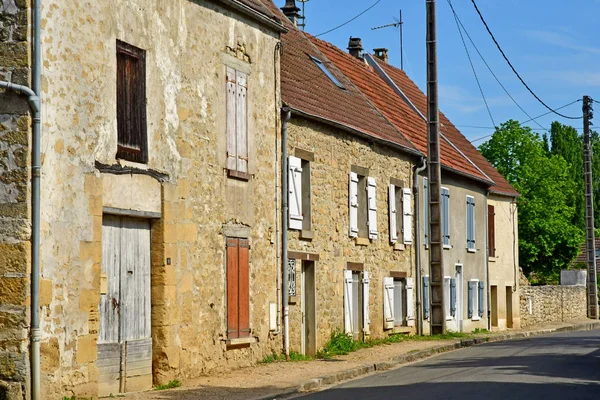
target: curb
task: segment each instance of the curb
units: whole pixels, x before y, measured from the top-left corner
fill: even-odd
[[[402,365],[424,359],[428,357],[447,352],[486,343],[498,342],[539,336],[552,333],[565,332],[585,331],[597,329],[600,329],[600,323],[595,323],[591,322],[573,325],[569,325],[555,328],[521,332],[509,333],[501,335],[485,336],[462,340],[456,342],[451,344],[436,346],[427,349],[404,354],[396,357],[389,361],[378,362],[353,368],[330,375],[314,378],[307,381],[297,386],[275,394],[258,398],[255,400],[274,400],[297,394],[316,391],[324,387],[374,372],[390,370],[398,367]]]

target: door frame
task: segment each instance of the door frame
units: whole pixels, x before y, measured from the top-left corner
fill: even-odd
[[[463,264],[459,263],[455,263],[455,270],[456,292],[456,312],[455,316],[456,326],[458,332],[463,332],[463,312],[464,302],[463,295],[464,297],[463,284]]]
[[[302,260],[301,265],[301,350],[302,354],[307,355],[309,349],[307,349],[306,325],[307,321],[307,314],[312,319],[314,327],[313,330],[313,343],[314,349],[310,352],[316,354],[316,350],[317,332],[316,328],[317,324],[316,317],[316,265],[314,261]],[[312,268],[313,292],[308,294],[306,282],[307,269]],[[306,305],[308,296],[310,296],[313,304],[312,310],[307,310]]]

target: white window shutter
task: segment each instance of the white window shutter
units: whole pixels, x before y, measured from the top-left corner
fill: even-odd
[[[358,237],[358,175],[352,171],[349,176],[349,222],[350,226],[349,231],[349,237]]]
[[[302,230],[303,224],[302,201],[302,167],[301,169],[302,159],[293,156],[289,156],[288,183],[289,192],[288,201],[289,206],[288,210],[289,216],[289,229]]]
[[[237,170],[241,172],[248,172],[248,146],[247,123],[247,74],[237,71],[236,70],[237,92],[236,121],[237,129]]]
[[[407,302],[406,306],[407,314],[407,326],[414,326],[415,323],[413,294],[414,286],[414,279],[410,277],[406,279],[406,296]]]
[[[397,243],[397,214],[395,192],[395,185],[391,184],[389,186],[389,200],[388,198],[389,206],[389,220],[390,242],[393,243]]]
[[[370,325],[369,302],[369,288],[370,282],[369,275],[368,271],[364,271],[363,274],[362,285],[363,283],[363,332],[366,334],[370,334]]]
[[[384,303],[384,329],[393,329],[394,327],[395,316],[394,307],[394,281],[393,277],[383,277]]]
[[[405,244],[412,244],[412,220],[411,197],[411,188],[403,188],[403,239]]]
[[[227,147],[227,168],[233,170],[237,169],[236,122],[237,124],[236,113],[237,96],[236,89],[236,71],[233,69],[228,67],[226,80],[227,84],[226,111],[226,125]]]
[[[368,227],[369,239],[378,239],[377,221],[377,216],[376,193],[376,182],[374,178],[368,177],[367,181],[368,213]]]
[[[352,335],[353,333],[353,327],[352,318],[353,314],[352,309],[353,302],[352,295],[352,285],[353,279],[351,270],[345,270],[344,273],[344,327],[345,333]]]

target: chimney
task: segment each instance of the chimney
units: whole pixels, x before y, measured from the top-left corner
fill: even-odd
[[[360,38],[356,38],[350,37],[348,46],[348,50],[351,55],[359,59],[362,59],[362,50],[363,52],[362,42]]]
[[[387,64],[388,62],[388,49],[386,48],[376,48],[374,49],[373,49],[375,56],[376,57],[380,60]]]
[[[286,17],[296,26],[298,25],[298,20],[300,16],[299,12],[300,8],[296,6],[296,4],[295,0],[286,0],[286,2],[285,6],[281,8],[281,9]]]

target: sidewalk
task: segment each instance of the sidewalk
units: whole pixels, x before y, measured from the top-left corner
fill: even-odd
[[[209,400],[224,399],[238,400],[273,399],[300,392],[314,390],[349,379],[375,372],[393,368],[440,353],[487,342],[507,340],[564,331],[574,331],[600,329],[600,321],[581,320],[557,324],[552,324],[528,327],[524,330],[517,330],[480,334],[468,339],[439,340],[427,341],[416,340],[372,347],[328,360],[317,360],[301,362],[278,362],[258,365],[212,376],[206,376],[184,382],[181,388],[159,391],[128,394],[125,399],[134,400],[188,400],[205,399]]]

